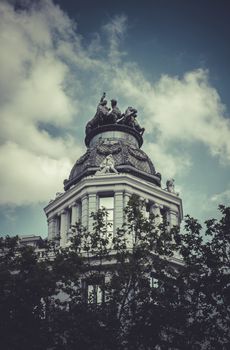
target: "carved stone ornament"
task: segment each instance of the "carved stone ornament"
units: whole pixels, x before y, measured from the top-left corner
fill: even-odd
[[[141,161],[145,161],[149,158],[144,154],[142,154],[144,153],[136,148],[129,146],[128,149],[129,153],[134,157]]]
[[[100,165],[100,169],[97,171],[95,175],[102,175],[110,173],[114,173],[118,174],[118,172],[115,168],[115,162],[113,158],[112,154],[108,154],[110,155],[107,155]]]
[[[175,180],[173,179],[168,179],[166,182],[166,189],[168,192],[175,193],[175,186],[174,184]]]
[[[107,142],[103,141],[97,148],[97,151],[98,153],[103,155],[116,154],[120,152],[122,150],[118,142]]]
[[[83,163],[89,158],[90,154],[90,152],[88,151],[81,157],[80,158],[76,163],[77,165],[78,163],[78,165]]]

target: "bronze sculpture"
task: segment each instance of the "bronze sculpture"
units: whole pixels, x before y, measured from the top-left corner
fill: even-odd
[[[117,100],[113,99],[111,101],[111,108],[107,108],[107,100],[105,100],[106,93],[104,92],[99,102],[95,116],[87,123],[86,128],[86,136],[94,129],[100,126],[105,125],[117,124],[124,125],[130,127],[134,129],[142,136],[145,130],[145,129],[140,127],[140,126],[136,119],[137,117],[137,110],[132,107],[128,107],[124,113],[122,114],[120,110],[117,106]]]

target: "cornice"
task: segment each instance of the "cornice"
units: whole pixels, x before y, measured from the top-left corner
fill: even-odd
[[[136,192],[140,192],[141,197],[153,197],[153,199],[164,201],[174,205],[179,208],[179,215],[181,219],[183,218],[182,199],[175,194],[167,191],[154,184],[140,179],[130,174],[124,174],[121,173],[117,174],[106,174],[102,176],[90,176],[83,178],[80,182],[60,196],[56,198],[45,207],[44,210],[47,216],[51,212],[56,211],[59,207],[64,208],[64,204],[69,205],[68,202],[76,200],[76,196],[79,199],[85,195],[97,193],[103,191],[124,192],[124,191],[132,193],[136,191]]]

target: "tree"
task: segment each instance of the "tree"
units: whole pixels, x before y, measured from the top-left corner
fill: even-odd
[[[8,350],[23,349],[43,349],[50,343],[47,325],[47,320],[46,309],[56,293],[56,286],[53,277],[53,273],[49,268],[49,263],[46,255],[43,261],[38,260],[38,256],[31,247],[26,247],[20,246],[18,237],[6,237],[5,239],[1,238],[0,243],[0,312],[1,316],[0,321],[0,329],[1,347]]]
[[[187,318],[185,333],[186,338],[189,342],[190,347],[213,349],[226,349],[229,347],[230,335],[230,305],[229,301],[230,291],[230,271],[229,267],[230,249],[230,208],[220,205],[219,209],[222,215],[219,221],[215,219],[210,219],[205,222],[206,228],[204,234],[200,224],[193,218],[187,216],[184,234],[177,234],[178,245],[180,246],[180,252],[183,257],[185,267],[180,276],[181,281],[180,283],[184,291],[181,294],[181,304],[184,307]]]
[[[0,277],[1,281],[0,304],[0,336],[5,348],[11,350],[27,349],[66,349],[108,349],[128,350],[135,349],[227,349],[230,340],[229,327],[230,314],[229,305],[229,262],[230,208],[219,206],[222,216],[219,221],[212,219],[206,222],[206,231],[195,219],[186,216],[184,232],[180,232],[178,226],[170,230],[166,221],[157,226],[156,219],[152,214],[148,219],[144,216],[142,208],[144,204],[138,197],[132,196],[126,209],[126,222],[112,238],[105,219],[107,212],[103,209],[91,214],[95,222],[91,233],[78,222],[75,227],[71,246],[60,250],[47,243],[43,259],[39,259],[34,250],[29,247],[20,247],[17,238],[6,238],[0,240]]]

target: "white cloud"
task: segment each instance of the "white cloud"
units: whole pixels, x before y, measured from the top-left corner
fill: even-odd
[[[114,80],[114,89],[118,89],[127,98],[133,101],[142,113],[142,119],[146,127],[147,133],[154,135],[155,141],[165,152],[171,148],[172,143],[179,142],[189,144],[200,142],[208,147],[212,155],[219,156],[222,161],[229,164],[230,158],[230,121],[225,116],[225,109],[216,90],[209,84],[207,71],[200,69],[186,73],[182,78],[163,75],[157,83],[153,84],[145,78],[138,67],[134,65],[126,65],[117,72],[117,76]]]
[[[79,41],[76,34],[72,42],[74,25],[70,20],[58,7],[53,5],[51,1],[43,1],[35,5],[31,5],[27,11],[15,11],[12,5],[5,2],[0,3],[0,46],[1,50],[0,61],[0,116],[1,120],[0,139],[0,161],[1,165],[0,180],[1,203],[22,204],[48,200],[58,189],[62,189],[62,181],[67,176],[73,162],[79,154],[81,150],[72,136],[68,132],[66,128],[70,128],[78,112],[78,102],[69,95],[66,81],[70,72],[69,66],[58,56],[58,50],[65,39],[76,46]],[[54,137],[40,126],[51,125],[60,129],[60,137]]]
[[[107,33],[109,40],[109,44],[108,57],[111,64],[116,65],[121,61],[122,56],[124,56],[126,52],[122,52],[120,46],[122,39],[123,41],[124,34],[126,31],[127,21],[127,17],[124,15],[120,15],[112,18],[111,19],[108,23],[104,25],[103,30]]]
[[[163,175],[165,179],[172,177],[179,173],[187,171],[191,166],[191,162],[188,156],[183,155],[183,153],[180,155],[175,155],[171,154],[169,150],[159,143],[160,144],[150,142],[146,142],[144,148],[147,154],[150,155],[154,162],[154,166],[155,166],[157,171],[161,169],[163,170],[162,176]]]
[[[218,193],[214,195],[211,197],[211,201],[218,204],[224,204],[229,205],[230,199],[230,189],[226,189],[226,190],[220,193]]]
[[[163,75],[157,83],[148,80],[136,63],[121,60],[126,53],[121,50],[120,44],[124,39],[127,23],[126,16],[116,16],[103,26],[101,33],[95,33],[88,46],[84,44],[84,39],[76,30],[76,24],[50,0],[37,1],[25,11],[16,12],[11,4],[0,3],[0,46],[1,50],[0,61],[0,116],[1,120],[0,139],[0,159],[2,166],[0,179],[1,203],[14,203],[18,204],[48,200],[60,187],[62,182],[82,149],[70,132],[71,128],[77,128],[82,117],[85,123],[94,113],[102,91],[109,91],[109,97],[118,98],[122,110],[132,103],[139,111],[139,122],[146,127],[145,149],[152,159],[156,167],[165,176],[170,177],[187,170],[192,166],[192,162],[185,150],[180,148],[182,143],[189,145],[200,142],[208,147],[212,155],[218,156],[222,161],[229,164],[230,156],[230,122],[224,117],[225,109],[216,90],[208,82],[208,72],[201,69],[186,73],[182,78]],[[54,137],[45,129],[40,128],[41,124],[55,126],[59,131],[58,136]],[[32,188],[36,182],[36,189]]]
[[[12,204],[16,205],[40,202],[53,198],[55,193],[63,187],[62,183],[63,179],[67,176],[71,166],[70,160],[66,158],[53,159],[49,157],[37,155],[13,143],[8,143],[1,147],[0,158],[0,179],[5,182],[1,186],[1,191],[0,204]]]

